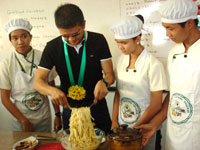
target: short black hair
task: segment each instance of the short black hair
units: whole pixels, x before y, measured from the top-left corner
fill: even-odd
[[[144,17],[142,15],[138,14],[139,15],[134,15],[141,20],[144,25]],[[133,38],[131,39],[136,40],[137,36]],[[142,36],[142,33],[139,35],[138,36]]]
[[[182,28],[184,28],[187,21],[186,22],[178,23]],[[194,19],[195,25],[198,26],[198,21],[199,23],[198,19]]]
[[[132,38],[133,40],[137,40],[135,39],[139,36],[142,36],[142,33],[138,35],[137,36]]]
[[[141,20],[144,25],[144,17],[142,15],[138,14],[139,15],[134,15]],[[142,32],[141,34],[133,38],[133,40],[137,40],[135,39],[139,36],[142,36]]]
[[[68,3],[60,6],[59,6],[55,12],[54,16],[55,18],[55,23],[58,28],[62,28],[67,29],[65,28],[70,28],[74,27],[78,25],[83,25],[84,19],[83,13],[82,13],[81,9],[77,6],[73,4]]]
[[[138,14],[139,15],[134,15],[141,20],[144,25],[144,17],[142,15]]]
[[[11,42],[11,32],[9,35],[9,39]]]

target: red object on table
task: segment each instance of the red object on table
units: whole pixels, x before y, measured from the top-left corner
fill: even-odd
[[[42,145],[36,148],[36,150],[65,150],[62,146],[61,144],[44,144],[46,145]]]

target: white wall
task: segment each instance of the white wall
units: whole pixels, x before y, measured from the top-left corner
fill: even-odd
[[[142,38],[142,42],[147,50],[153,54],[163,62],[165,63],[169,48],[173,45],[165,35],[165,31],[160,22],[160,16],[157,10],[160,4],[167,0],[47,0],[49,1],[43,0],[1,0],[0,3],[1,8],[0,11],[0,60],[7,56],[13,48],[8,39],[8,35],[4,29],[7,22],[12,18],[20,17],[25,18],[29,20],[33,26],[33,28],[31,32],[33,36],[32,43],[33,47],[42,51],[47,41],[48,41],[59,35],[59,33],[55,25],[54,20],[54,12],[58,6],[64,3],[70,2],[78,5],[82,10],[84,14],[86,21],[86,28],[87,30],[99,32],[104,34],[107,40],[113,56],[114,63],[121,51],[117,48],[117,44],[115,43],[113,34],[110,30],[110,26],[117,20],[119,20],[122,16],[127,15],[132,15],[140,13],[144,16],[145,21],[143,34]]]

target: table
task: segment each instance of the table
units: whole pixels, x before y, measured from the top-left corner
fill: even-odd
[[[30,136],[34,136],[36,135],[41,136],[56,137],[56,134],[54,133],[50,133],[34,132],[30,132],[14,131],[6,131],[0,130],[0,150],[12,150],[12,146],[18,141],[26,138]],[[59,141],[58,141],[54,139],[55,140],[39,140],[39,142],[38,146],[46,144],[55,143],[59,143]],[[100,147],[96,150],[109,150],[108,145],[107,141],[106,143],[105,141],[104,143],[100,145]]]

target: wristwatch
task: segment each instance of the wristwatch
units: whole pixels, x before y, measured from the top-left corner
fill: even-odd
[[[61,113],[60,112],[56,112],[55,115],[55,116],[60,117],[61,117]]]
[[[105,83],[106,87],[108,87],[108,83],[103,77],[102,81]]]

